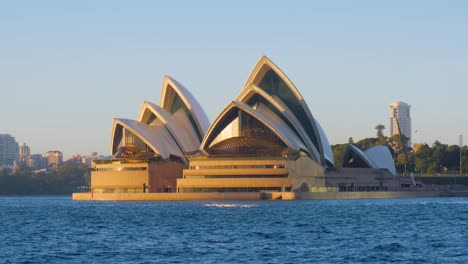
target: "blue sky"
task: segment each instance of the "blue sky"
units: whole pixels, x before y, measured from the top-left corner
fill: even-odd
[[[290,78],[302,94],[315,117],[319,119],[332,144],[344,143],[352,136],[355,140],[375,135],[375,126],[380,123],[386,126],[385,135],[389,132],[389,104],[398,100],[407,102],[412,106],[413,132],[413,142],[426,142],[432,144],[436,138],[447,144],[457,144],[459,134],[464,134],[468,143],[468,15],[468,1],[264,1],[239,1],[228,3],[215,1],[0,1],[0,133],[11,133],[20,143],[26,142],[35,154],[54,149],[60,150],[67,156],[95,151],[108,155],[113,117],[136,119],[143,100],[159,102],[163,74],[168,74],[186,86],[199,101],[212,121],[225,105],[236,97],[257,60],[263,55],[269,56]]]

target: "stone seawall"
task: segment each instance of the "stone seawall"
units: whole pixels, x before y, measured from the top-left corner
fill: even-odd
[[[72,193],[72,200],[85,200],[108,201],[185,201],[208,200],[258,200],[262,199],[261,193],[252,193],[254,192],[246,193],[227,193],[214,192],[210,193]]]
[[[219,200],[241,201],[250,200],[314,200],[337,199],[361,199],[390,198],[408,198],[427,197],[458,196],[451,193],[451,195],[437,191],[402,191],[394,192],[390,191],[388,192],[270,192],[229,192],[189,193],[73,193],[72,199],[77,201],[81,200],[110,201],[195,201],[210,200],[214,201]]]
[[[438,197],[442,194],[438,191],[416,191],[408,192],[402,191],[400,192],[306,192],[296,193],[296,200],[312,200],[335,199],[361,199],[390,198],[406,198],[429,197]]]

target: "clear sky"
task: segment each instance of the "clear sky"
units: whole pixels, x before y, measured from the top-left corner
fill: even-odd
[[[375,126],[380,123],[386,126],[385,135],[389,133],[389,104],[398,100],[410,103],[413,125],[413,141],[431,143],[436,139],[449,144],[458,144],[458,135],[463,134],[468,143],[468,1],[194,1],[19,1],[0,1],[0,133],[10,133],[21,143],[26,141],[34,154],[56,149],[63,151],[65,158],[75,154],[87,154],[93,151],[108,155],[113,117],[136,119],[143,100],[159,103],[163,75],[168,74],[186,86],[200,102],[211,121],[238,94],[255,63],[263,55],[267,55],[287,74],[302,94],[314,115],[321,123],[331,144],[344,143],[352,136],[355,140],[375,135]]]

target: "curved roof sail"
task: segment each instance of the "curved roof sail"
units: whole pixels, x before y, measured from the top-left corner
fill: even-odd
[[[250,84],[244,88],[236,100],[247,104],[253,106],[260,103],[267,107],[278,116],[282,119],[282,120],[302,141],[307,148],[309,153],[311,153],[313,159],[320,162],[320,154],[318,150],[310,139],[310,138],[300,122],[285,103],[276,95],[270,95],[265,91],[254,84]]]
[[[294,151],[303,151],[307,153],[307,149],[302,142],[288,126],[283,121],[263,107],[259,112],[243,102],[233,101],[225,107],[225,108],[218,116],[209,129],[201,145],[200,149],[210,154],[210,149],[218,146],[223,143],[224,146],[228,145],[241,151],[251,146],[261,146],[265,148],[288,149]]]
[[[365,155],[379,168],[384,168],[388,170],[391,174],[395,176],[396,174],[396,170],[394,162],[390,151],[388,147],[386,146],[374,146],[364,151]]]
[[[387,169],[392,175],[396,176],[396,171],[393,159],[391,155],[390,151],[387,146],[375,146],[368,149],[364,152],[355,145],[349,144],[343,156],[343,167],[362,168],[376,168]]]
[[[128,119],[114,119],[111,140],[111,153],[114,154],[118,151],[120,146],[127,146],[138,147],[148,151],[159,155],[164,159],[168,158],[172,155],[180,158],[185,161],[185,157],[176,144],[164,126],[149,126],[144,123]]]
[[[356,146],[352,144],[349,144],[346,149],[343,155],[343,160],[342,167],[345,168],[377,168],[373,161],[369,159],[368,158],[361,149],[360,149]]]
[[[317,119],[314,119],[318,129],[320,136],[322,147],[324,152],[324,156],[326,161],[326,165],[329,167],[335,167],[335,162],[332,150],[328,140],[324,131]]]
[[[164,109],[173,115],[179,111],[180,114],[181,110],[188,118],[200,142],[202,141],[203,137],[207,130],[209,126],[209,122],[207,116],[198,102],[193,96],[186,88],[176,81],[170,77],[166,75],[164,77],[161,94],[160,104],[162,107]]]
[[[176,119],[168,112],[161,107],[155,104],[145,101],[142,106],[140,112],[138,120],[150,126],[154,126],[160,124],[166,127],[170,134],[174,139],[181,150],[185,153],[198,150],[200,142],[192,126],[187,125],[191,123],[185,119],[185,122],[176,122],[184,119],[184,115]]]
[[[256,85],[262,89],[270,95],[276,95],[287,105],[298,120],[301,120],[302,124],[310,139],[319,151],[321,158],[321,164],[325,163],[323,149],[321,143],[319,132],[309,108],[301,95],[297,89],[285,74],[269,59],[265,56],[262,56],[255,66],[247,80],[244,89],[250,85],[251,83]]]

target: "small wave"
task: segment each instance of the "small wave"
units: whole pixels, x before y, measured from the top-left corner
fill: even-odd
[[[380,244],[375,247],[374,246],[374,250],[379,250],[392,251],[399,250],[403,248],[403,245],[399,244],[400,243],[392,242],[394,243],[390,243]]]
[[[468,204],[468,201],[450,201],[448,202],[439,202],[439,204]]]
[[[223,208],[258,208],[259,206],[255,204],[230,204],[218,203],[214,203],[212,204],[204,204],[203,207]]]

